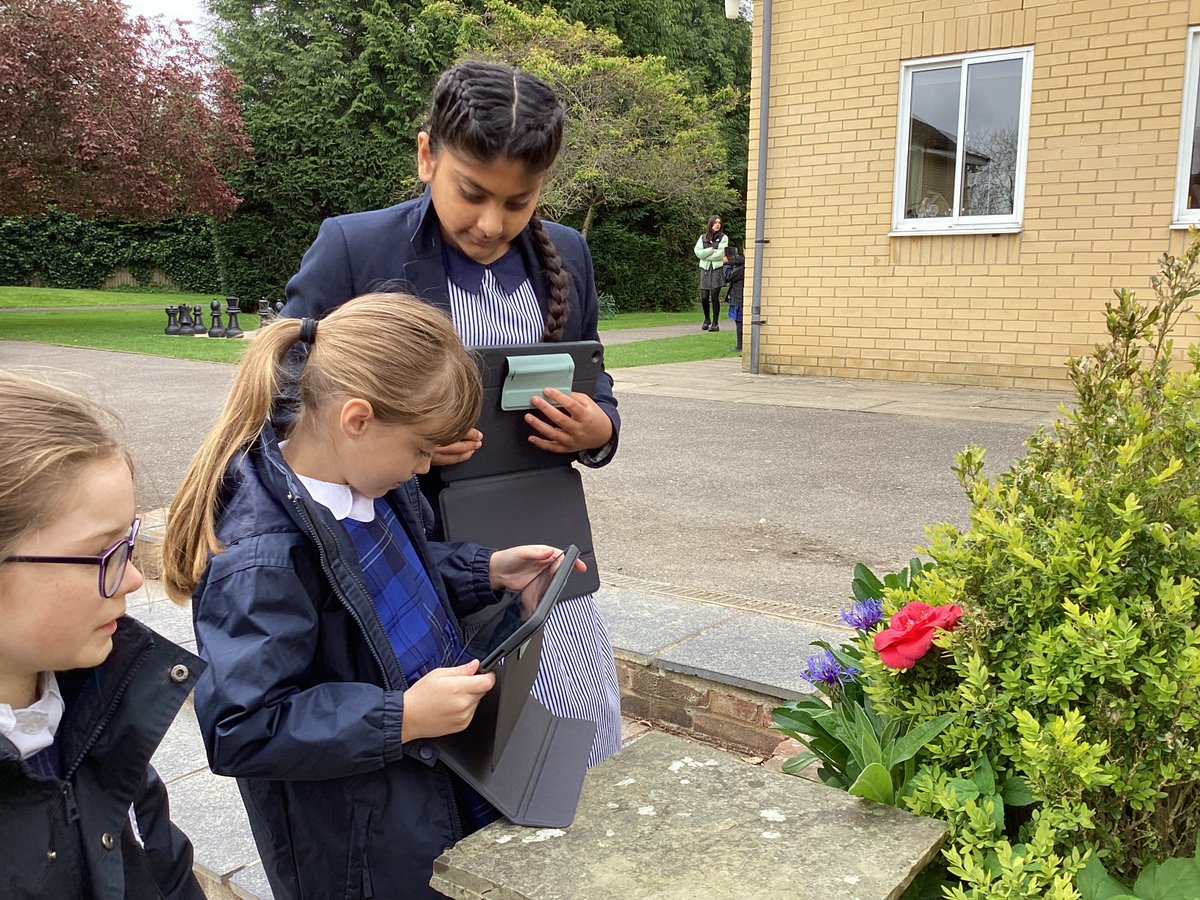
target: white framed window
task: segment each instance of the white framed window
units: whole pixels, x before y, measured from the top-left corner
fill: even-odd
[[[1017,232],[1021,228],[1026,170],[1033,57],[1033,47],[1027,47],[902,62],[893,211],[893,234]]]
[[[1177,159],[1176,182],[1172,221],[1172,227],[1186,227],[1200,224],[1200,135],[1196,132],[1200,121],[1197,115],[1197,108],[1200,101],[1200,27],[1191,27],[1188,32],[1181,117],[1179,149]]]

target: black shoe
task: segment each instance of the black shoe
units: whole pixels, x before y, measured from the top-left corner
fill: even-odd
[[[711,332],[716,332],[720,331],[719,323],[714,323],[707,329]]]
[[[701,331],[706,331],[710,330],[710,323],[706,320],[701,326]]]

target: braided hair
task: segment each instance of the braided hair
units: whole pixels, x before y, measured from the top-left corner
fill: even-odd
[[[485,164],[502,157],[523,163],[530,173],[544,173],[553,163],[561,147],[565,109],[550,87],[532,74],[506,65],[477,61],[464,61],[444,71],[436,84],[426,127],[430,152],[435,155],[443,145],[464,156]],[[549,303],[542,341],[561,341],[569,310],[569,281],[558,252],[535,211],[529,224],[535,250],[546,275],[549,291]]]

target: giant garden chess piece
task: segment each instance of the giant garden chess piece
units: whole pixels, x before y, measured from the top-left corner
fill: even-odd
[[[240,327],[238,319],[240,311],[240,301],[238,297],[233,295],[226,297],[227,308],[226,312],[228,319],[228,325],[226,329],[226,338],[238,338],[244,333]]]
[[[185,304],[179,304],[177,309],[179,330],[178,333],[185,336],[193,334],[193,321],[189,313],[189,307]]]
[[[164,330],[164,334],[175,336],[181,334],[180,325],[178,319],[179,310],[174,307],[166,307],[165,310],[168,320],[167,326]]]
[[[208,337],[213,338],[221,338],[226,336],[226,331],[222,324],[221,311],[221,301],[218,299],[213,299],[210,304],[211,314],[211,326],[208,331]]]
[[[193,321],[191,334],[195,335],[206,335],[207,331],[204,325],[202,307],[198,304],[193,307],[193,312],[192,317]]]

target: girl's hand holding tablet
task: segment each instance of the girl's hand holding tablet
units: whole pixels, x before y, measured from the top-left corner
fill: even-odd
[[[469,459],[481,448],[483,435],[478,429],[472,428],[463,439],[437,448],[433,451],[432,466],[444,466],[464,462]]]
[[[401,728],[401,739],[403,743],[422,738],[433,738],[462,731],[470,724],[480,700],[494,685],[496,676],[492,673],[478,674],[479,660],[472,660],[463,665],[450,668],[438,668],[430,671],[404,692],[404,711]]]
[[[529,438],[530,443],[544,450],[561,453],[571,453],[603,447],[612,438],[613,426],[611,420],[589,395],[577,392],[565,393],[549,387],[544,390],[545,397],[535,396],[530,400],[543,417],[527,413],[525,420],[535,432]]]
[[[494,552],[490,561],[489,578],[491,587],[495,590],[506,588],[520,591],[534,578],[541,573],[554,557],[562,555],[562,550],[551,546],[543,545],[524,545]],[[585,572],[587,568],[583,560],[576,560],[574,567],[578,572]]]

